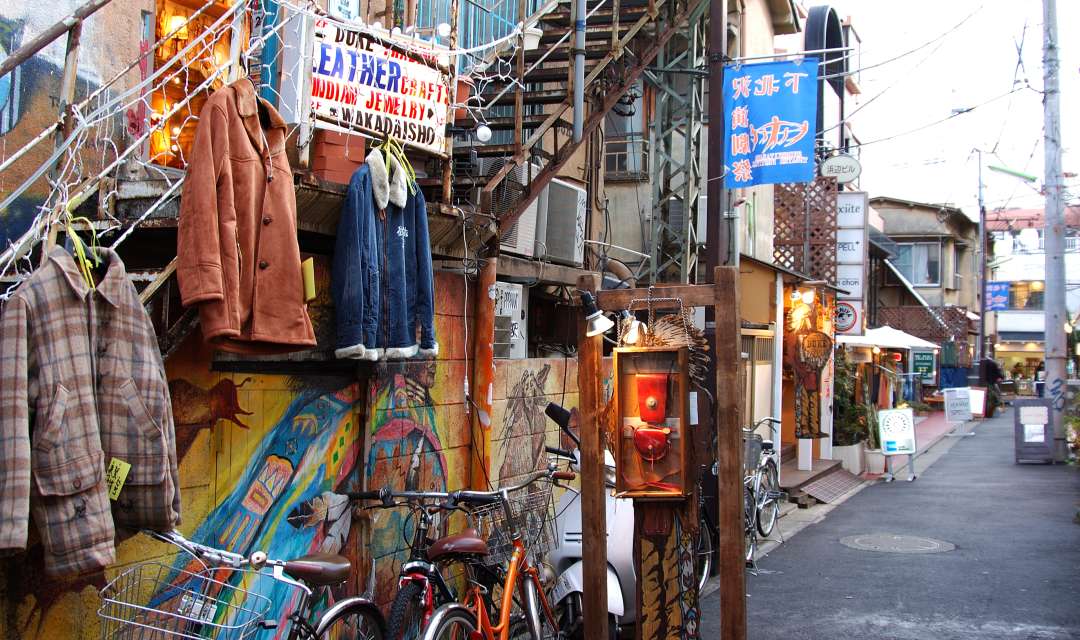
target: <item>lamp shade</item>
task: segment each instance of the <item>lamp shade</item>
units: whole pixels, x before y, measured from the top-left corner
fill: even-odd
[[[593,337],[605,333],[614,326],[614,322],[608,318],[597,308],[594,296],[591,292],[586,291],[581,293],[581,297],[583,309],[586,315],[586,337]]]

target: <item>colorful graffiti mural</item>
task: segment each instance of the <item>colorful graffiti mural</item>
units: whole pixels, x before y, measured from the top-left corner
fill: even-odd
[[[393,598],[409,525],[406,511],[394,510],[355,510],[339,491],[381,487],[444,490],[468,487],[475,467],[491,487],[542,464],[544,444],[561,444],[556,426],[542,414],[549,400],[571,408],[577,405],[576,361],[568,359],[498,361],[493,392],[493,427],[483,433],[491,464],[485,466],[474,450],[472,420],[463,388],[466,350],[461,276],[437,275],[437,331],[443,347],[439,360],[376,364],[358,376],[237,374],[211,371],[212,354],[195,334],[165,363],[176,425],[182,494],[182,532],[191,539],[246,554],[259,549],[283,559],[313,552],[341,553],[353,560],[353,576],[327,599],[364,591],[374,563],[376,599],[385,605]],[[104,573],[69,581],[48,581],[41,577],[41,546],[0,561],[0,638],[97,638],[98,589],[119,572],[139,561],[158,558],[178,569],[189,568],[169,547],[135,535],[120,543],[117,566]],[[272,599],[274,611],[285,611],[297,594],[267,578],[244,586]],[[326,308],[315,307],[312,316],[333,322]]]

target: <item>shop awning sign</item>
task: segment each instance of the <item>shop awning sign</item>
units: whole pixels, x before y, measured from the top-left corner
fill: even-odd
[[[345,132],[362,132],[380,139],[391,137],[407,146],[438,155],[446,154],[445,133],[450,97],[450,79],[439,60],[441,51],[412,39],[396,42],[389,33],[368,28],[353,28],[328,20],[315,20],[312,56],[311,111],[316,127]]]
[[[726,186],[730,188],[746,187],[762,184],[810,182],[815,178],[814,149],[816,130],[818,57],[808,56],[800,60],[754,64],[735,64],[725,66],[723,89],[725,93],[724,105]]]

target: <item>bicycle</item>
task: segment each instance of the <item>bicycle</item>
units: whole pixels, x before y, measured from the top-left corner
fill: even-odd
[[[97,613],[102,620],[102,638],[249,638],[264,630],[278,628],[278,621],[265,619],[272,605],[270,598],[250,589],[257,576],[266,576],[300,591],[299,601],[286,618],[291,624],[287,635],[276,634],[293,640],[338,639],[382,640],[384,627],[381,613],[371,600],[362,596],[346,597],[319,614],[313,609],[312,597],[317,589],[325,589],[345,582],[351,571],[351,562],[341,555],[313,554],[289,560],[271,559],[261,550],[246,556],[189,541],[178,532],[143,531],[147,535],[175,546],[192,557],[202,568],[196,570],[178,569],[159,561],[142,562],[122,572],[100,591],[102,604]],[[261,572],[265,567],[272,567],[270,575]]]
[[[577,475],[572,472],[557,470],[553,462],[546,470],[531,474],[523,482],[487,493],[498,500],[483,516],[488,518],[491,532],[485,544],[489,545],[489,554],[481,554],[472,562],[466,563],[469,587],[462,602],[444,604],[436,610],[423,636],[424,640],[496,640],[509,640],[513,625],[512,614],[515,591],[519,594],[529,634],[534,640],[549,640],[561,637],[559,625],[546,593],[535,557],[546,551],[554,541],[551,490],[561,480],[571,480]],[[505,564],[501,601],[495,602],[485,596],[486,589],[473,574],[477,562],[484,564]],[[544,487],[536,489],[530,485],[542,479],[547,481]],[[520,497],[509,495],[526,489],[530,490]],[[492,615],[497,615],[498,623],[492,624]]]
[[[437,516],[445,512],[463,510],[475,520],[469,510],[498,501],[487,492],[458,491],[454,492],[409,491],[395,492],[386,487],[376,491],[346,492],[346,496],[355,501],[378,500],[379,504],[365,508],[410,508],[415,519],[407,560],[401,566],[397,592],[391,606],[387,624],[386,639],[391,640],[416,640],[434,612],[436,605],[457,601],[444,575],[443,568],[450,564],[476,561],[475,556],[487,554],[487,548],[475,527],[466,528],[462,533],[433,539],[428,534],[436,525]],[[489,583],[498,579],[494,573],[486,577]]]
[[[754,435],[750,438],[760,443],[760,448],[755,444],[748,449],[746,463],[748,468],[753,465],[751,474],[753,478],[752,489],[755,498],[754,521],[758,533],[766,539],[772,532],[778,519],[781,502],[787,496],[781,489],[779,483],[779,473],[776,460],[777,454],[773,441],[768,439],[763,439],[754,432],[761,426],[767,423],[779,425],[781,420],[771,417],[765,417],[755,423],[750,433]]]

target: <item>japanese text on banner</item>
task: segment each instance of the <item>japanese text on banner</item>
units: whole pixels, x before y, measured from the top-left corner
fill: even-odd
[[[807,182],[813,180],[815,171],[814,152],[816,129],[818,58],[809,56],[799,61],[725,66],[724,124],[726,128],[724,158],[729,188],[745,187],[762,184]]]

